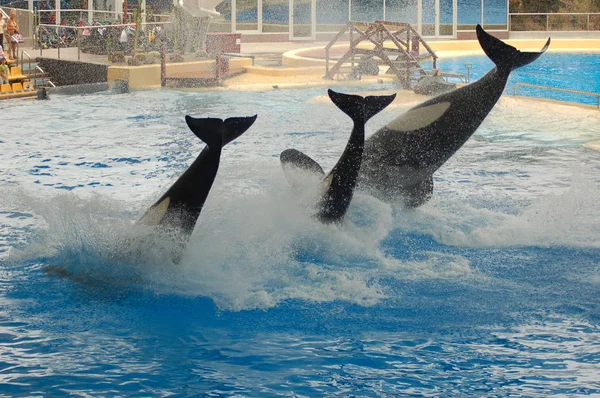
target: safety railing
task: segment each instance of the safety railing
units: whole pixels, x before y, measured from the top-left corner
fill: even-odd
[[[77,59],[80,60],[81,56],[81,41],[84,31],[87,30],[91,32],[92,29],[103,29],[114,28],[123,29],[130,28],[132,24],[98,24],[87,26],[71,26],[65,25],[39,24],[37,27],[34,44],[39,47],[40,57],[43,56],[43,52],[44,48],[41,44],[42,40],[42,29],[45,29],[47,34],[49,31],[54,34],[53,38],[57,52],[57,58],[61,59],[61,48],[63,49],[69,47],[77,47]],[[60,36],[60,30],[63,29],[73,30],[75,33],[75,37],[71,40],[70,44]],[[142,29],[145,29],[149,27],[169,25],[171,22],[146,22],[141,25]]]
[[[48,20],[52,20],[54,25],[64,25],[65,21],[77,23],[79,21],[85,21],[90,24],[96,21],[116,21],[123,22],[124,11],[115,11],[90,8],[85,9],[71,8],[62,8],[60,9],[39,9],[35,11],[40,21],[47,20],[41,23],[48,24]],[[156,14],[145,11],[142,15],[142,22],[159,22],[164,21],[170,17],[170,14]],[[127,14],[127,22],[133,22],[133,12]]]
[[[23,72],[24,68],[24,57],[27,56],[28,64],[28,74],[32,73],[31,72],[32,59],[30,55],[25,51],[23,51],[25,50],[21,51],[21,58],[20,65]],[[34,75],[34,88],[36,84],[36,78],[37,70],[35,70]]]
[[[23,50],[21,52],[21,56],[20,65],[22,69],[22,74],[26,72],[28,77],[33,80],[33,85],[36,90],[39,86],[39,81],[40,77],[44,78],[45,74],[42,68],[38,66],[28,52]],[[28,67],[25,71],[24,65],[25,57],[27,57]],[[53,87],[55,87],[54,83],[48,79],[47,83]],[[32,69],[32,65],[34,66]],[[44,84],[41,85],[44,86]]]
[[[600,13],[509,13],[509,25],[511,31],[600,31]]]
[[[517,96],[517,87],[527,87],[546,90],[561,92],[582,95],[592,96],[597,98],[597,106],[600,111],[600,94],[598,93],[583,91],[567,89],[558,88],[549,86],[538,85],[526,83],[516,82],[513,88],[513,96]]]

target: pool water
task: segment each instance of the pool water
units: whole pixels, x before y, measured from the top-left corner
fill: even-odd
[[[550,53],[544,54],[536,61],[526,66],[514,70],[511,74],[504,93],[513,96],[515,83],[525,83],[556,88],[595,93],[600,95],[600,73],[598,73],[598,65],[600,65],[600,53]],[[487,56],[466,56],[464,57],[443,57],[439,59],[437,65],[439,69],[448,72],[467,74],[466,64],[472,64],[471,81],[477,80],[487,73],[495,65]],[[546,89],[542,89],[520,86],[517,90],[517,95],[536,97],[599,106],[598,96],[560,92]],[[540,41],[540,49],[543,45],[543,41]]]
[[[0,138],[0,354],[0,395],[155,396],[424,396],[553,396],[600,394],[597,371],[600,360],[600,202],[600,154],[584,145],[599,138],[599,115],[593,111],[504,97],[465,146],[436,173],[434,199],[416,210],[408,210],[357,192],[343,226],[324,226],[310,218],[303,197],[290,189],[279,167],[278,153],[291,146],[303,150],[330,170],[343,150],[351,128],[350,119],[330,104],[312,101],[326,90],[316,89],[198,93],[163,90],[53,98],[46,102],[7,102]],[[131,224],[187,167],[203,146],[185,126],[183,115],[221,117],[259,115],[256,124],[237,141],[225,147],[217,180],[180,265],[174,265],[161,253],[170,246],[169,237],[151,235],[143,250],[127,251],[122,244],[131,238]],[[367,124],[369,135],[412,104],[385,110]],[[44,271],[60,265],[73,276],[68,278]]]

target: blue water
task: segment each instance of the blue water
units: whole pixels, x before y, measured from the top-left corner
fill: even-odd
[[[598,73],[598,65],[600,65],[600,53],[546,53],[533,63],[512,72],[504,94],[513,95],[515,83],[519,82],[565,89],[589,92],[600,94],[600,73]],[[495,65],[485,56],[469,56],[467,57],[443,57],[438,60],[438,68],[448,72],[461,73],[466,73],[465,64],[472,64],[471,75],[472,80],[477,80],[490,70]],[[527,87],[518,87],[516,95],[520,95],[593,105],[598,106],[598,97],[587,95],[567,93]],[[544,44],[541,39],[540,49]]]
[[[343,226],[324,226],[310,218],[304,197],[290,189],[279,168],[278,154],[293,146],[318,159],[327,171],[335,164],[349,135],[350,120],[322,97],[324,88],[257,92],[185,92],[158,90],[116,95],[106,93],[72,97],[53,96],[48,102],[6,101],[0,149],[0,396],[161,396],[499,396],[518,395],[542,397],[600,394],[597,372],[600,360],[600,203],[600,154],[584,146],[600,136],[597,112],[504,97],[478,131],[435,176],[436,190],[432,201],[417,210],[407,210],[358,191]],[[258,121],[244,136],[224,149],[219,175],[180,265],[172,264],[165,254],[171,246],[170,236],[146,235],[142,241],[130,225],[190,163],[203,146],[186,128],[183,115],[212,116],[250,115],[258,113]],[[369,135],[413,104],[388,109],[368,122]],[[72,278],[46,272],[54,265],[68,270]]]

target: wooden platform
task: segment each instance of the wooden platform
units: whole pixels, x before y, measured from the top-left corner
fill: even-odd
[[[386,21],[377,21],[369,23],[350,21],[332,40],[325,48],[326,78],[331,79],[360,79],[362,73],[377,74],[377,65],[385,65],[389,66],[388,73],[395,75],[404,88],[410,88],[412,84],[427,75],[419,63],[427,59],[431,59],[435,70],[437,57],[431,48],[423,39],[414,27],[407,23],[401,23]],[[350,47],[341,57],[333,56],[332,51],[337,40],[348,33],[350,40]],[[330,62],[336,61],[334,65],[330,68]],[[421,47],[427,50],[421,54]]]
[[[30,91],[16,92],[4,93],[0,94],[0,100],[13,99],[37,99],[37,95],[38,91],[37,90],[34,90]]]

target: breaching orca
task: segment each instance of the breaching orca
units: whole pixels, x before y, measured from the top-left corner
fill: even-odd
[[[191,131],[207,145],[192,164],[179,178],[145,213],[136,224],[171,228],[180,231],[186,239],[190,236],[210,191],[219,167],[222,147],[238,137],[251,127],[258,115],[256,115],[251,117],[235,117],[224,120],[216,118],[202,118],[198,119],[186,116],[186,122]]]
[[[318,174],[323,178],[321,183],[323,192],[317,203],[317,218],[324,223],[341,222],[350,204],[361,165],[365,140],[365,123],[372,117],[389,105],[394,99],[396,95],[382,96],[370,96],[366,97],[337,93],[330,89],[328,93],[334,104],[345,113],[352,118],[354,125],[346,148],[335,166],[326,177],[321,167],[314,161],[299,151],[292,149],[284,150],[279,157],[287,177],[291,168],[296,167]],[[290,181],[294,177],[288,177]]]
[[[391,122],[366,140],[358,181],[359,186],[384,199],[402,199],[407,207],[418,207],[430,199],[433,192],[433,173],[441,166],[462,146],[481,124],[501,96],[511,71],[534,61],[544,53],[550,44],[550,38],[539,52],[522,52],[494,37],[488,34],[478,25],[476,30],[479,43],[486,54],[497,66],[476,82],[450,92],[442,94],[414,107]],[[297,161],[297,166],[316,173],[321,167],[307,156],[296,151],[288,161]]]
[[[406,206],[417,207],[429,200],[433,192],[433,173],[449,159],[471,136],[483,121],[501,96],[511,71],[534,61],[544,53],[550,44],[550,38],[540,52],[522,52],[487,33],[478,25],[476,29],[478,41],[486,54],[497,66],[479,80],[471,84],[433,98],[411,109],[394,120],[366,140],[359,185],[384,198],[402,198]]]

